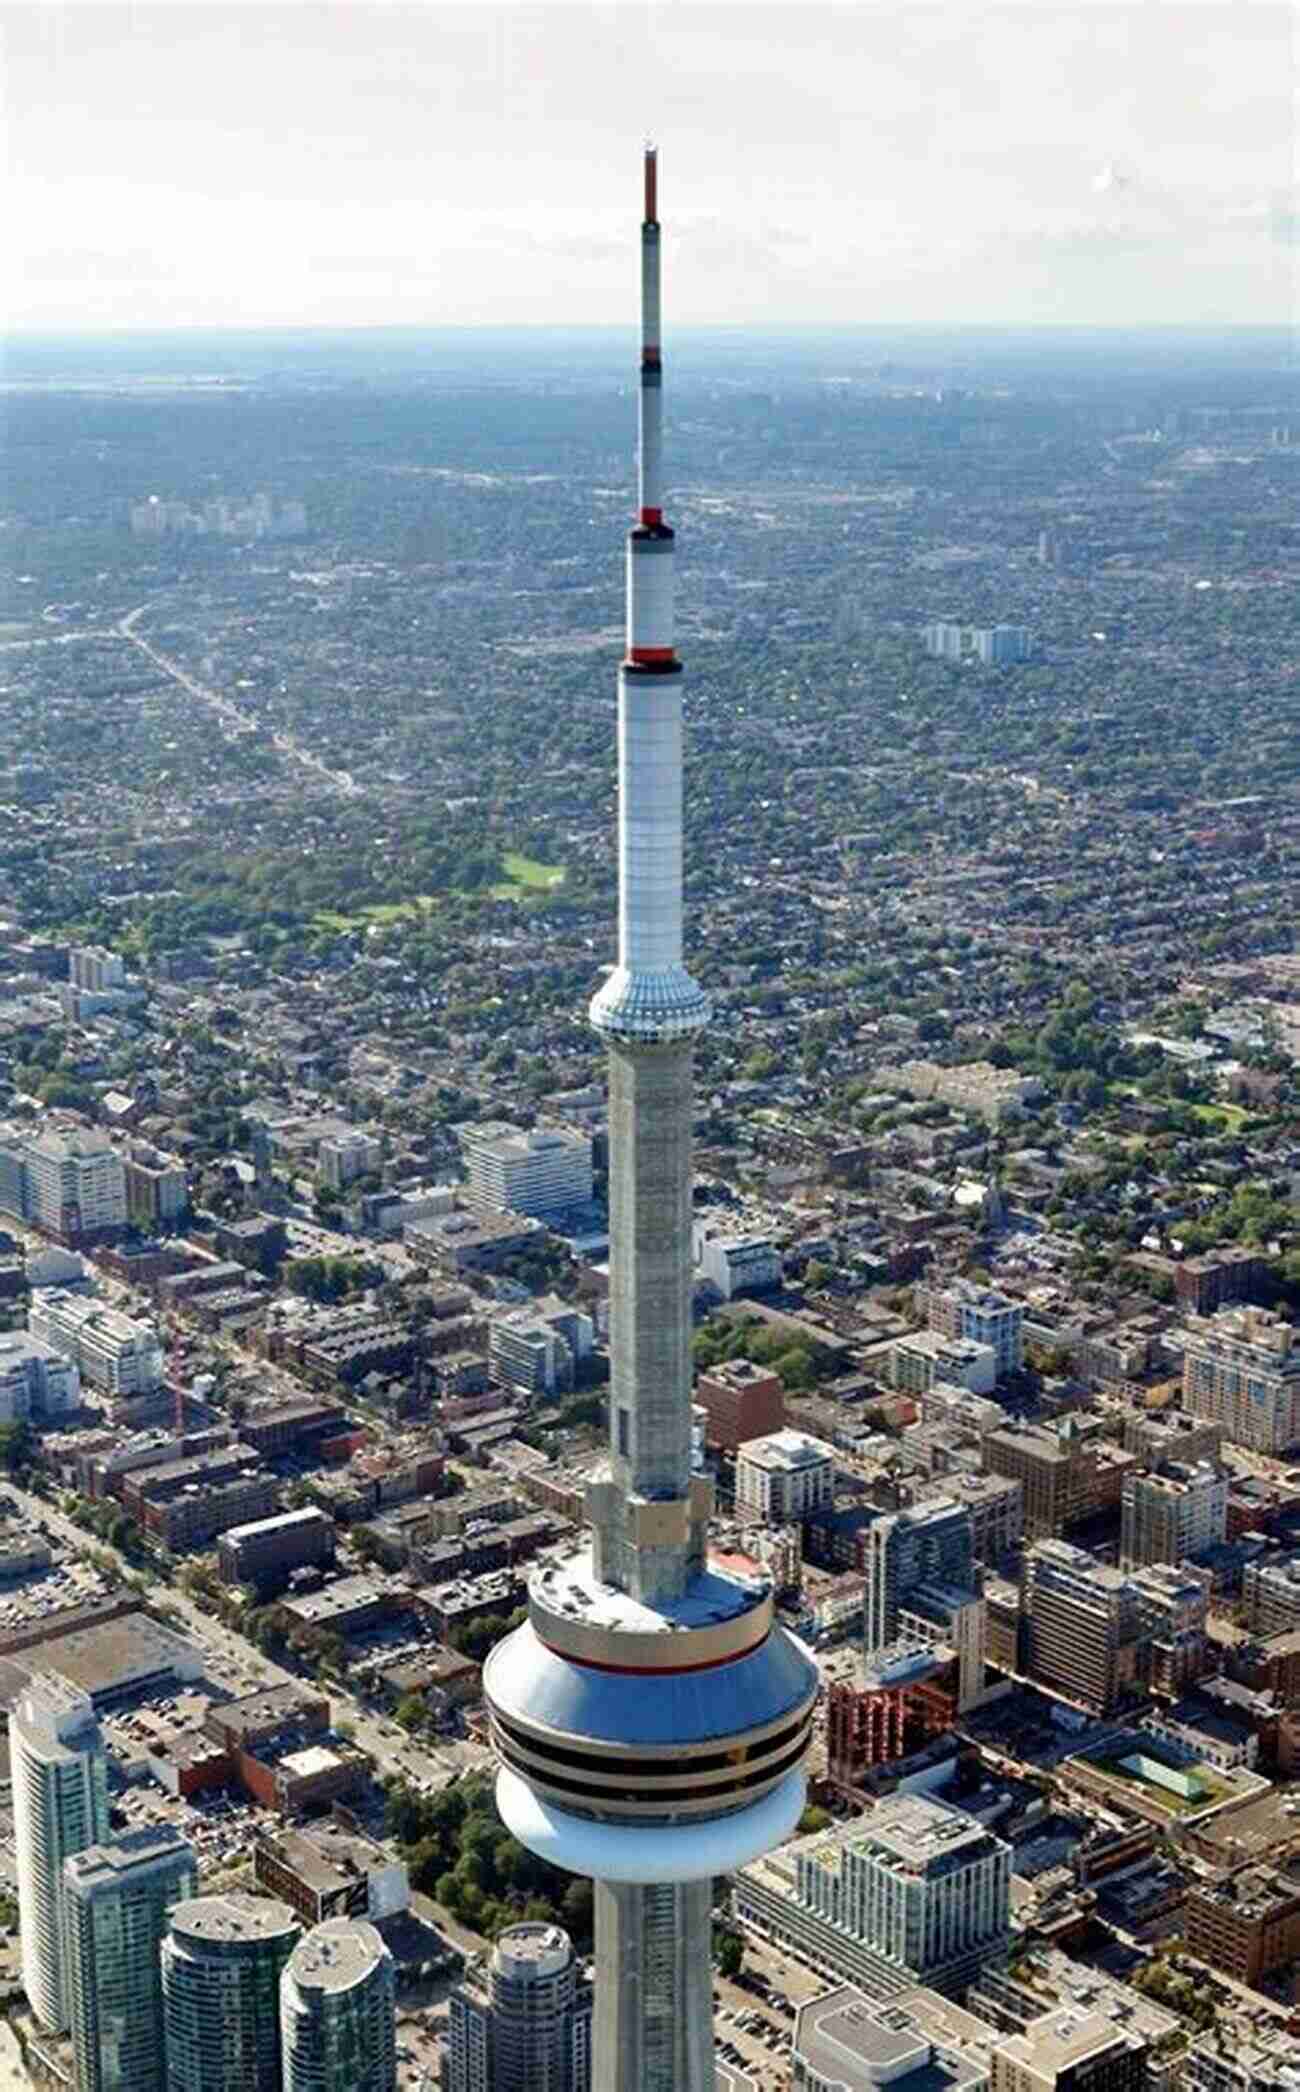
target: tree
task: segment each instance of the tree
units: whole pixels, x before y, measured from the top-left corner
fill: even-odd
[[[561,1910],[564,1924],[575,1941],[591,1939],[594,1923],[594,1894],[592,1881],[577,1876],[570,1884],[562,1897]]]
[[[713,1947],[715,1964],[721,1975],[733,1980],[740,1975],[744,1961],[743,1942],[737,1933],[721,1927],[715,1927]]]

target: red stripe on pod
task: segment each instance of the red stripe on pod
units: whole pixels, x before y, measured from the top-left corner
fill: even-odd
[[[669,662],[674,660],[674,649],[670,647],[635,647],[629,648],[628,659],[634,663],[648,663]]]
[[[645,527],[657,527],[661,525],[663,520],[663,512],[661,507],[643,507],[639,513],[640,524]]]
[[[670,1677],[720,1669],[753,1653],[767,1640],[770,1630],[766,1630],[756,1641],[726,1656],[699,1663],[673,1666],[638,1666],[603,1663],[554,1646],[539,1636],[548,1651],[565,1661],[609,1674],[651,1677]]]

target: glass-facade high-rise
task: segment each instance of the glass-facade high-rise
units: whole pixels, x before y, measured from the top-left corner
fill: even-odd
[[[103,1742],[88,1694],[55,1673],[36,1674],[17,1702],[9,1722],[23,1982],[34,2015],[46,2030],[61,2031],[68,2025],[67,1977],[62,1914],[62,1872],[65,1859],[108,1838],[107,1766]]]
[[[190,1898],[176,1905],[160,1952],[168,2092],[281,2092],[280,1976],[300,1936],[301,1927],[293,1911],[278,1899],[234,1892]]]
[[[160,1962],[160,1947],[172,1905],[195,1894],[198,1882],[194,1851],[177,1831],[141,1830],[108,1845],[93,1846],[65,1861],[63,1876],[68,2001],[78,2092],[163,2092],[166,2082]]]
[[[317,1924],[296,1946],[279,1979],[283,2092],[396,2092],[395,1975],[393,1958],[375,1926],[365,1919],[334,1917]]]

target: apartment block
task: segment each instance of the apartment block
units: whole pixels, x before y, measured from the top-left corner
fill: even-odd
[[[187,1210],[189,1199],[188,1176],[185,1166],[179,1159],[140,1144],[134,1144],[128,1151],[123,1162],[127,1217],[131,1224],[147,1233],[173,1228]]]
[[[694,1400],[706,1412],[706,1443],[734,1453],[746,1442],[780,1432],[786,1426],[784,1388],[780,1376],[746,1359],[726,1360],[698,1375]]]
[[[114,1238],[128,1222],[123,1161],[104,1133],[94,1128],[71,1131],[13,1132],[5,1143],[5,1166],[0,1169],[0,1197],[5,1209],[61,1242],[73,1245]]]
[[[1243,1574],[1243,1593],[1247,1627],[1260,1637],[1288,1633],[1300,1628],[1300,1554],[1299,1550],[1248,1564]]]
[[[114,1843],[93,1846],[67,1859],[62,1872],[69,2015],[78,2092],[166,2092],[166,2069],[159,1951],[173,1905],[197,1893],[198,1877],[195,1852],[176,1829],[150,1828],[126,1834]]]
[[[1087,1552],[1058,1539],[1044,1539],[1026,1549],[1023,1573],[1028,1665],[1031,1675],[1099,1713],[1112,1712],[1136,1681],[1140,1629],[1133,1581],[1117,1570],[1098,1563]]]
[[[891,1347],[889,1362],[890,1383],[897,1391],[925,1396],[937,1383],[961,1387],[976,1395],[989,1395],[997,1381],[997,1356],[990,1345],[926,1330],[899,1337]]]
[[[927,1797],[909,1794],[884,1799],[867,1817],[829,1832],[799,1839],[740,1870],[733,1889],[738,1920],[838,1981],[850,1980],[872,1998],[890,1998],[912,1985],[924,1984],[952,1997],[960,1994],[982,1967],[1005,1957],[1010,1934],[1010,1848],[967,1814]]]
[[[467,1174],[465,1202],[470,1211],[481,1216],[510,1212],[545,1219],[590,1202],[593,1188],[592,1140],[590,1134],[555,1125],[525,1130],[500,1122],[486,1122],[461,1129],[461,1143]]]
[[[862,1534],[862,1561],[866,1584],[864,1603],[864,1649],[869,1659],[896,1641],[900,1634],[900,1614],[913,1594],[926,1585],[974,1592],[976,1576],[970,1513],[952,1498],[940,1495],[935,1500],[877,1518]]]
[[[736,1511],[740,1521],[768,1524],[803,1523],[834,1500],[834,1456],[832,1448],[824,1442],[788,1428],[744,1444],[736,1460]]]
[[[1294,1327],[1270,1311],[1250,1306],[1225,1309],[1212,1316],[1189,1316],[1184,1332],[1184,1404],[1192,1414],[1220,1424],[1229,1443],[1254,1451],[1280,1455],[1300,1442],[1300,1347]]]
[[[1256,1298],[1269,1277],[1270,1260],[1258,1251],[1238,1245],[1227,1245],[1200,1257],[1190,1258],[1175,1266],[1173,1277],[1177,1301],[1184,1311],[1200,1316],[1209,1316],[1225,1306],[1247,1303]]]
[[[1226,1527],[1229,1480],[1207,1461],[1193,1464],[1169,1461],[1152,1468],[1131,1470],[1122,1479],[1121,1565],[1140,1566],[1155,1563],[1179,1564],[1201,1550],[1223,1543]]]
[[[21,1331],[0,1332],[0,1424],[26,1420],[57,1421],[75,1413],[80,1405],[80,1376],[76,1363],[53,1346]]]
[[[35,1291],[28,1313],[29,1335],[56,1350],[75,1365],[83,1383],[114,1396],[146,1395],[160,1386],[163,1378],[162,1348],[154,1325],[131,1317],[93,1297],[77,1295],[56,1287]]]
[[[942,1284],[920,1284],[915,1290],[915,1299],[931,1330],[949,1337],[992,1347],[995,1354],[997,1380],[1002,1380],[1019,1371],[1023,1363],[1023,1304],[996,1290],[959,1277]]]
[[[576,2092],[591,2092],[591,2033],[594,1998],[592,1985],[577,1963],[568,1935],[556,1925],[528,1923],[509,1927],[499,1935],[487,1967],[473,1966],[451,1997],[442,2081],[444,2092]]]

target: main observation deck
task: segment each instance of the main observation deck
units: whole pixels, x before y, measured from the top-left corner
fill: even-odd
[[[596,1580],[586,1551],[559,1567],[543,1567],[530,1580],[528,1622],[495,1648],[483,1673],[494,1744],[503,1768],[498,1797],[504,1818],[521,1841],[572,1871],[631,1881],[691,1880],[730,1870],[790,1833],[803,1809],[803,1772],[819,1681],[808,1651],[774,1621],[771,1586],[705,1568],[674,1603],[655,1608]]]

